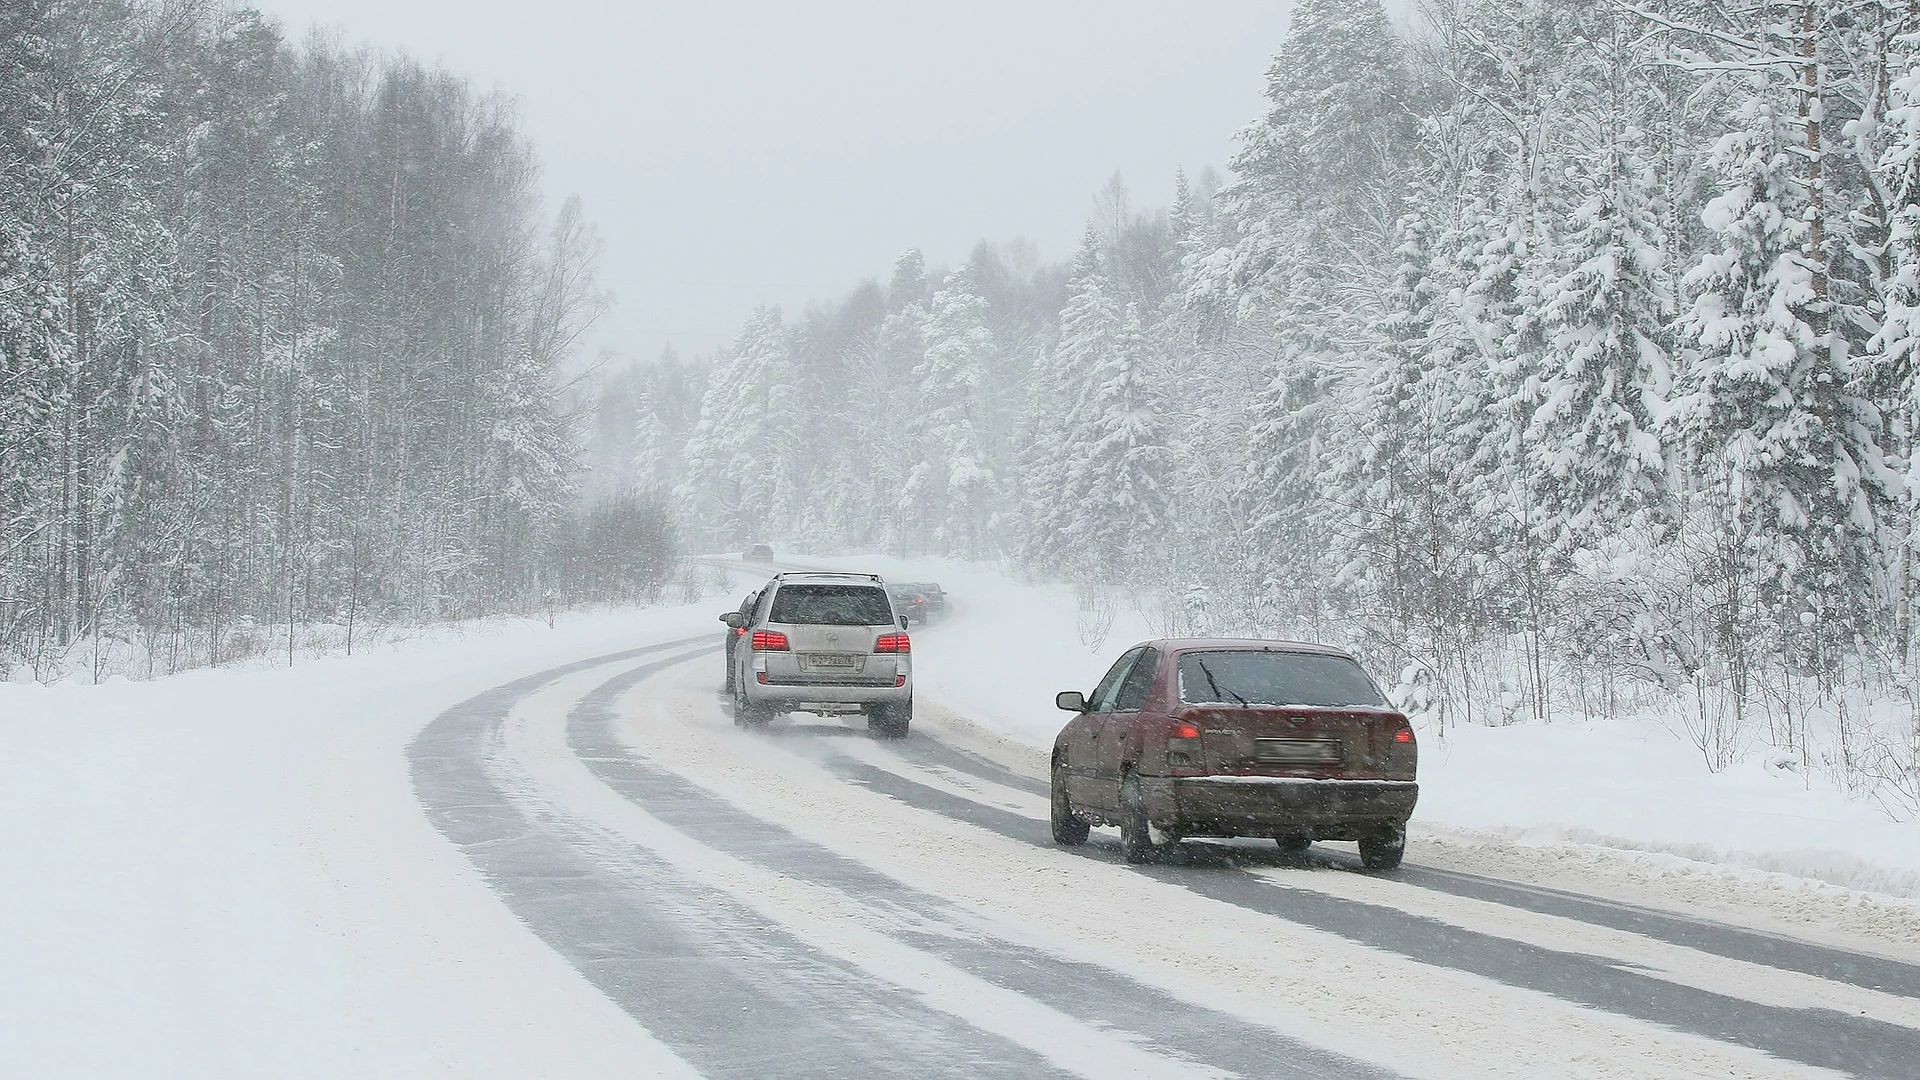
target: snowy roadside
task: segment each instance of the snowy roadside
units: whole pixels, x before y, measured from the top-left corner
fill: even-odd
[[[0,904],[0,1056],[13,1074],[40,1076],[205,1076],[674,1075],[672,1057],[495,900],[475,870],[422,816],[406,767],[405,746],[422,725],[456,702],[515,677],[579,657],[715,631],[711,601],[686,608],[564,616],[553,629],[533,621],[458,628],[350,657],[329,657],[275,670],[203,670],[145,683],[0,685],[0,859],[12,884]]]
[[[1706,770],[1695,748],[1651,717],[1636,720],[1454,728],[1443,741],[1423,732],[1418,833],[1443,841],[1456,868],[1495,873],[1523,862],[1568,873],[1569,887],[1596,888],[1595,860],[1604,858],[1642,884],[1668,882],[1649,891],[1667,904],[1713,904],[1719,890],[1738,888],[1790,926],[1834,921],[1920,946],[1920,823],[1892,821],[1876,807],[1754,759],[1717,775]],[[1051,706],[1056,690],[1090,688],[1118,654],[1135,641],[1158,636],[1145,617],[1123,603],[1098,646],[1069,587],[1021,584],[968,564],[872,558],[817,560],[834,566],[872,568],[892,578],[938,580],[947,589],[955,617],[916,632],[927,642],[914,653],[920,695],[1029,746],[1048,746],[1064,720]]]

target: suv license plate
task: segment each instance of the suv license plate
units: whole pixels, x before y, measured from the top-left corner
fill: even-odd
[[[843,670],[853,670],[859,667],[860,657],[848,654],[811,654],[808,658],[810,667]]]

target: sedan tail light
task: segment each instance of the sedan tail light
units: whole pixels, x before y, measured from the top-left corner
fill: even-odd
[[[752,633],[751,644],[751,651],[790,651],[789,638],[781,631],[757,630]]]
[[[902,654],[911,652],[910,639],[907,634],[885,634],[876,638],[873,649],[873,653],[891,653]]]

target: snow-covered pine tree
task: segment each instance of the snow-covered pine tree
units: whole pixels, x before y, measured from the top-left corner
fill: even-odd
[[[1798,72],[1772,61],[1798,54],[1795,23],[1764,21],[1754,29],[1761,53],[1742,57],[1722,83],[1732,105],[1731,128],[1713,148],[1721,185],[1702,218],[1714,241],[1683,279],[1693,297],[1681,325],[1696,347],[1678,371],[1670,423],[1684,451],[1693,529],[1717,555],[1703,571],[1717,584],[1721,658],[1737,672],[1732,690],[1738,710],[1750,692],[1739,677],[1761,641],[1827,669],[1881,611],[1877,588],[1880,453],[1874,409],[1850,391],[1848,352],[1832,324],[1818,147],[1813,140],[1821,107],[1817,81],[1802,85]]]
[[[1063,526],[1072,548],[1066,562],[1079,578],[1138,590],[1161,586],[1149,576],[1159,565],[1167,519],[1167,484],[1171,471],[1167,435],[1155,396],[1153,358],[1137,306],[1129,303],[1109,349],[1089,355],[1095,365],[1084,374],[1085,399],[1080,402],[1065,484],[1074,511]]]
[[[987,324],[988,304],[977,292],[969,266],[951,272],[931,299],[925,322],[925,354],[913,375],[920,399],[908,426],[910,468],[901,498],[907,521],[938,553],[978,559],[1001,546],[988,533],[998,479],[992,470],[974,409],[993,359],[994,342]]]
[[[1074,464],[1085,455],[1092,435],[1087,417],[1092,378],[1116,351],[1121,315],[1106,272],[1103,242],[1097,228],[1089,222],[1071,266],[1058,337],[1039,362],[1022,423],[1022,445],[1019,452],[1024,500],[1023,556],[1035,567],[1055,572],[1066,572],[1072,548],[1074,521],[1089,510],[1069,481]]]

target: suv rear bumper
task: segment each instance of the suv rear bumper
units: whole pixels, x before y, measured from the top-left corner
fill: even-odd
[[[802,710],[809,705],[863,705],[879,703],[906,703],[912,698],[912,679],[908,679],[905,685],[866,686],[827,682],[815,683],[785,683],[761,684],[750,671],[742,687],[749,702],[781,709]]]
[[[1416,781],[1331,779],[1249,776],[1214,776],[1179,778],[1142,776],[1139,783],[1150,821],[1188,835],[1270,835],[1304,833],[1327,839],[1359,839],[1384,825],[1403,826],[1413,811],[1419,793]]]

